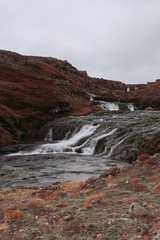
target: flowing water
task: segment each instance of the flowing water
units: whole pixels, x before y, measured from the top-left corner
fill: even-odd
[[[100,102],[101,105],[104,109],[109,108],[115,111],[111,113],[104,111],[97,112],[86,116],[78,116],[62,117],[55,120],[43,128],[40,132],[40,142],[36,142],[32,144],[22,144],[18,146],[19,150],[12,148],[13,151],[8,154],[1,156],[0,167],[0,187],[23,186],[29,187],[36,186],[45,186],[55,182],[76,181],[86,180],[88,177],[98,175],[103,171],[110,167],[111,163],[116,162],[120,166],[128,162],[135,160],[137,155],[138,150],[143,142],[149,139],[155,134],[160,131],[160,126],[159,122],[160,116],[160,112],[150,112],[134,111],[134,106],[131,104],[127,104],[128,112],[120,113],[116,110],[120,107],[117,105]]]

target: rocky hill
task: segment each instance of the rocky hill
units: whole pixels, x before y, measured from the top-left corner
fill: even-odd
[[[153,109],[154,110],[160,110],[160,79],[158,79],[154,82],[150,82],[145,85],[143,85],[142,89],[135,91],[133,91],[127,92],[127,97],[129,100],[130,101],[135,103],[140,109],[144,109],[149,107]]]
[[[123,102],[135,102],[137,106],[144,108],[150,106],[157,110],[160,109],[160,81],[151,84],[147,84],[142,90],[126,92],[126,85],[121,82],[94,78],[89,77],[85,71],[79,71],[68,62],[48,57],[43,57],[23,56],[19,54],[2,50],[0,52],[0,145],[3,146],[36,137],[38,131],[45,123],[62,114],[71,115],[83,115],[97,109],[97,108],[90,99],[90,94],[98,95],[101,98],[107,101],[116,102],[120,101]]]

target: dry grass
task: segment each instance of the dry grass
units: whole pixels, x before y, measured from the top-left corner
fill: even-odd
[[[145,164],[141,166],[136,166],[129,170],[114,177],[109,177],[105,179],[101,179],[93,184],[87,186],[84,182],[59,184],[56,188],[52,187],[41,189],[36,191],[32,190],[11,190],[0,192],[1,199],[0,206],[0,239],[7,240],[78,240],[91,240],[95,239],[108,240],[151,240],[155,231],[160,230],[160,198],[159,200],[160,186],[159,181],[160,175],[158,162],[157,166]],[[154,214],[154,218],[149,219],[141,218],[140,219],[132,218],[128,211],[129,207],[132,202],[136,202],[140,204],[146,204],[146,208]],[[145,225],[147,230],[144,231]]]

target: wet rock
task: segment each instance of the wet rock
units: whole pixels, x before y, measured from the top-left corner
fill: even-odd
[[[138,155],[140,155],[144,153],[146,154],[153,155],[155,153],[159,153],[160,151],[160,132],[159,132],[155,134],[150,138],[148,139],[140,145]]]
[[[115,163],[111,163],[110,166],[112,167],[116,167],[118,165]]]

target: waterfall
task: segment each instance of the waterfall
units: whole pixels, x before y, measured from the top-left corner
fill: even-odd
[[[48,126],[48,131],[46,134],[45,143],[43,139],[43,144],[39,145],[39,143],[37,143],[28,147],[22,145],[21,151],[14,153],[9,154],[9,156],[33,155],[37,155],[46,154],[52,155],[64,153],[64,154],[85,155],[91,156],[92,155],[106,155],[107,158],[122,159],[127,159],[128,153],[134,157],[131,158],[135,159],[137,150],[142,144],[147,139],[151,138],[154,133],[159,132],[159,113],[158,112],[151,116],[150,113],[137,111],[137,112],[132,111],[134,107],[132,104],[128,104],[128,108],[130,108],[131,112],[124,115],[124,113],[115,114],[115,113],[111,115],[106,113],[105,111],[84,116],[78,116],[62,117],[58,122],[57,119]]]
[[[104,102],[99,106],[102,108],[102,109],[110,111],[118,111],[119,110],[119,106],[118,103]]]
[[[39,147],[34,150],[29,152],[21,151],[17,153],[10,154],[10,156],[19,155],[29,155],[40,154],[59,153],[65,152],[68,153],[75,153],[77,148],[77,144],[79,146],[78,148],[83,145],[79,145],[79,142],[83,140],[84,139],[86,139],[94,133],[99,126],[99,124],[94,125],[92,124],[90,125],[85,125],[77,132],[74,131],[73,135],[68,139],[64,138],[66,139],[59,141],[55,143],[51,143],[45,144],[40,145]],[[51,130],[49,130],[49,132],[47,135],[46,139],[47,139],[51,132]]]
[[[45,141],[50,141],[48,142],[52,141],[53,137],[53,133],[52,128],[50,128],[48,133],[46,137],[45,136]]]
[[[134,111],[135,109],[133,104],[128,104],[127,106],[130,111]]]

